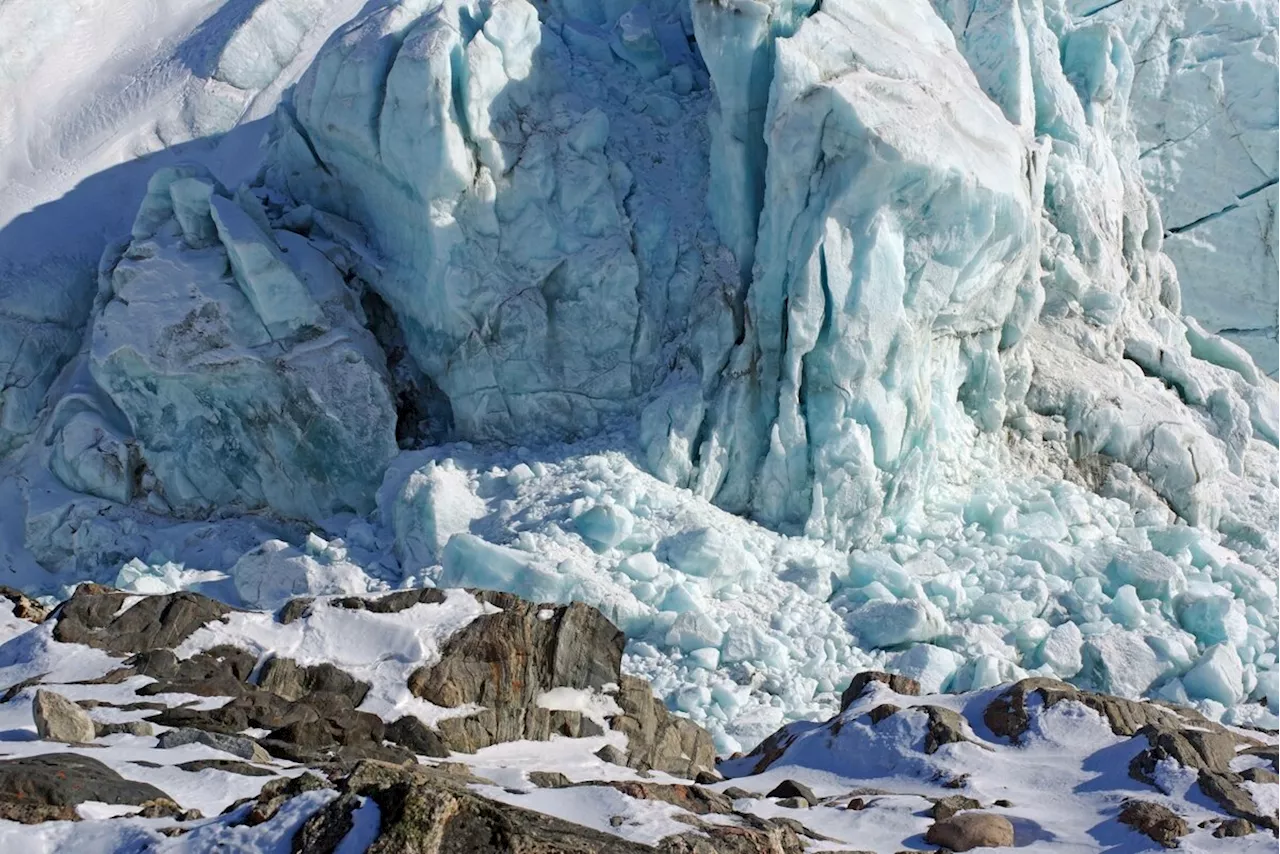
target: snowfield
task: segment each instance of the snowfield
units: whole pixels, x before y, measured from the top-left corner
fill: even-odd
[[[53,606],[90,581],[129,593],[116,617],[150,597],[191,590],[244,610],[202,624],[171,649],[184,662],[232,647],[257,670],[274,655],[369,686],[349,710],[444,732],[486,706],[435,706],[412,686],[452,636],[494,609],[457,589],[508,591],[532,603],[592,605],[625,635],[620,672],[644,679],[668,710],[704,729],[721,758],[749,751],[789,727],[782,764],[728,759],[719,771],[753,780],[733,810],[698,813],[710,829],[792,814],[764,792],[791,778],[836,801],[804,813],[807,850],[921,848],[946,779],[969,775],[966,792],[985,806],[1007,798],[1016,845],[1066,851],[1139,850],[1116,819],[1132,791],[1153,792],[1188,823],[1187,850],[1258,850],[1271,836],[1215,837],[1203,778],[1183,761],[1132,776],[1139,744],[1078,697],[1043,703],[1024,742],[1001,740],[975,723],[1012,683],[1039,677],[1105,696],[1176,704],[1213,732],[1272,745],[1280,720],[1280,394],[1276,381],[1276,11],[1254,1],[653,0],[632,4],[513,0],[155,0],[125,3],[0,1],[0,582]],[[615,694],[556,685],[529,712],[591,722],[580,738],[492,743],[464,756],[474,780],[439,784],[456,810],[522,806],[652,850],[689,828],[686,806],[604,784],[646,780],[595,755],[625,748]],[[276,851],[330,819],[353,826],[339,850],[375,850],[387,794],[357,774],[297,795],[255,828],[216,818],[169,838],[163,818],[109,819],[122,803],[78,806],[83,823],[0,824],[15,846]],[[15,615],[0,621],[1,759],[49,752],[29,736],[36,680],[90,706],[101,724],[143,720],[131,704],[152,674],[94,684],[122,661]],[[261,777],[169,766],[214,757],[208,744],[158,749],[155,737],[119,732],[80,752],[211,817],[276,776],[299,776],[308,762],[280,757]],[[909,677],[919,691],[877,701],[949,708],[969,722],[963,741],[920,753],[933,719],[841,698],[852,677],[870,669]],[[1274,815],[1275,783],[1253,754],[1240,755],[1231,797]],[[454,591],[444,600],[388,613],[325,603],[418,589]],[[174,688],[163,703],[212,713],[210,697]],[[556,770],[591,787],[532,786],[529,770]],[[296,597],[322,597],[304,621],[278,618]],[[878,790],[875,811],[845,807],[855,789]]]

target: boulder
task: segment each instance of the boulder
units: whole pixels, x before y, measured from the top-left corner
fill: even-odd
[[[948,819],[963,810],[981,809],[981,803],[975,799],[960,795],[953,795],[935,800],[929,816],[937,820]]]
[[[129,594],[96,584],[83,584],[76,588],[71,598],[59,605],[49,617],[56,620],[54,639],[66,643],[79,643],[122,655],[157,649],[173,649],[189,637],[194,631],[210,621],[222,618],[235,609],[208,597],[186,592],[144,597],[122,611]]]
[[[1008,847],[1014,845],[1014,830],[1010,821],[1002,816],[979,812],[963,812],[935,822],[926,833],[924,841],[957,852],[964,852],[976,848]]]
[[[860,697],[872,682],[877,682],[887,685],[889,689],[899,694],[911,696],[919,696],[921,691],[920,683],[914,679],[905,676],[877,671],[865,671],[855,675],[846,689],[842,692],[840,707],[842,711]]]
[[[1149,801],[1137,799],[1129,799],[1124,802],[1117,820],[1121,823],[1131,827],[1166,848],[1178,847],[1178,839],[1191,831],[1187,822],[1164,805]]]
[[[71,807],[89,801],[125,805],[138,805],[167,796],[164,792],[149,784],[125,779],[107,766],[94,759],[76,754],[45,754],[0,761],[0,803],[18,804],[23,807]]]
[[[192,744],[202,744],[233,755],[245,760],[270,761],[259,745],[252,739],[247,737],[206,731],[189,727],[166,731],[159,736],[157,747],[164,749],[169,749]]]
[[[33,701],[32,710],[37,733],[41,739],[75,744],[92,742],[96,736],[95,725],[89,714],[71,701],[60,695],[46,690],[37,690]]]
[[[802,798],[810,804],[817,804],[819,799],[809,786],[794,780],[788,779],[783,781],[768,793],[766,797],[775,798]]]
[[[0,585],[0,599],[7,599],[12,607],[12,616],[34,623],[41,623],[48,615],[49,609],[20,591],[11,587]]]

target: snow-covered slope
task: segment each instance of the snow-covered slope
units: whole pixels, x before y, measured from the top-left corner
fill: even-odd
[[[627,632],[626,671],[647,677],[667,704],[706,727],[723,753],[750,747],[787,722],[831,714],[849,677],[870,665],[913,675],[929,690],[979,691],[1034,674],[1113,694],[1190,703],[1215,722],[1275,728],[1279,702],[1277,385],[1246,351],[1185,314],[1170,232],[1143,131],[1158,86],[1145,70],[1151,19],[1050,0],[971,4],[921,0],[660,0],[638,5],[512,0],[404,0],[318,7],[267,3],[184,8],[158,51],[186,71],[133,75],[158,87],[129,111],[110,107],[113,147],[21,117],[5,157],[65,139],[76,169],[95,171],[159,127],[163,151],[93,175],[66,197],[0,225],[7,301],[0,315],[0,353],[8,362],[0,424],[0,566],[19,587],[60,598],[90,578],[140,593],[194,586],[232,602],[269,609],[296,595],[365,593],[420,586],[500,588],[537,600],[596,604]],[[35,57],[21,79],[71,97],[89,90]],[[17,154],[5,162],[51,194],[60,186]],[[84,226],[44,239],[85,198]],[[177,46],[195,40],[207,62],[187,70]],[[101,254],[95,277],[79,260],[88,245]]]
[[[855,677],[833,718],[781,728],[751,751],[710,765],[709,738],[687,722],[657,717],[647,683],[617,673],[622,636],[590,608],[533,605],[508,596],[453,590],[407,590],[384,597],[293,600],[277,612],[234,612],[200,596],[148,597],[86,587],[51,616],[10,592],[0,603],[0,685],[18,681],[0,704],[5,753],[0,759],[0,846],[13,851],[287,851],[439,854],[538,850],[558,854],[768,854],[937,848],[962,851],[956,831],[978,821],[987,844],[1049,852],[1130,851],[1264,852],[1275,848],[1275,736],[1217,725],[1184,708],[1127,701],[1042,679],[960,694],[925,692],[912,679],[865,672]],[[479,685],[479,702],[456,702]]]

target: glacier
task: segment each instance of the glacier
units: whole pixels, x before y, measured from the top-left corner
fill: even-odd
[[[1247,349],[1259,367],[1274,378],[1277,370],[1276,326],[1280,298],[1271,284],[1277,280],[1277,150],[1280,145],[1280,114],[1277,109],[1277,28],[1280,18],[1275,5],[1263,2],[1226,3],[1164,0],[1160,2],[1105,4],[1079,1],[1073,10],[1116,25],[1135,57],[1131,114],[1141,147],[1139,162],[1146,184],[1159,201],[1167,235],[1165,250],[1179,271],[1184,309],[1206,326]]]
[[[282,92],[252,169],[214,170],[193,162],[159,163],[90,282],[44,296],[24,277],[20,333],[0,337],[17,379],[4,387],[0,499],[21,511],[0,525],[8,567],[55,596],[88,577],[144,589],[201,583],[252,607],[273,608],[294,595],[376,591],[416,585],[501,587],[535,600],[592,602],[632,638],[625,665],[713,733],[722,751],[748,747],[789,720],[834,711],[842,684],[858,669],[889,666],[936,690],[976,690],[1037,673],[1108,692],[1188,703],[1229,724],[1276,726],[1277,666],[1277,387],[1257,342],[1222,332],[1240,325],[1194,300],[1222,289],[1196,274],[1209,231],[1183,230],[1176,168],[1205,171],[1188,146],[1148,150],[1166,84],[1142,55],[1170,38],[1159,0],[1101,8],[1068,0],[656,0],[646,3],[502,0],[399,0],[369,4],[303,61],[322,21],[312,5],[263,3],[221,53],[216,78],[242,92]],[[1268,280],[1247,258],[1230,275],[1252,288]],[[1241,146],[1265,145],[1266,116]]]

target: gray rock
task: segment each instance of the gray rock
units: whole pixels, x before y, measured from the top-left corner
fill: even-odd
[[[8,600],[12,608],[12,616],[37,624],[44,621],[48,615],[49,609],[20,591],[11,587],[0,585],[0,599]]]
[[[678,777],[693,779],[698,773],[715,768],[715,749],[709,733],[691,721],[672,714],[661,701],[654,697],[649,683],[636,677],[621,675],[616,681],[620,687],[614,698],[624,713],[610,720],[611,729],[628,737],[628,756],[626,764],[635,769],[664,771]]]
[[[643,781],[596,781],[578,784],[585,786],[605,786],[613,788],[625,795],[636,800],[658,801],[670,804],[695,815],[719,814],[726,815],[733,813],[733,800],[726,795],[697,785],[666,784]]]
[[[101,737],[116,734],[125,734],[144,737],[154,736],[155,732],[152,724],[145,721],[128,721],[130,722],[109,723],[95,722],[96,737]]]
[[[245,760],[261,760],[260,748],[253,739],[247,737],[206,731],[188,727],[163,732],[158,739],[158,748],[170,749],[192,744],[202,744],[238,757]]]
[[[596,757],[607,763],[623,766],[627,766],[627,759],[626,754],[612,745],[606,745],[594,753]]]
[[[807,809],[811,806],[811,802],[802,797],[794,797],[779,798],[777,805],[784,808],[795,809]]]
[[[119,612],[129,594],[96,584],[81,584],[71,597],[56,608],[49,618],[56,620],[54,639],[67,643],[80,643],[117,654],[130,654],[156,649],[173,649],[200,627],[213,620],[222,618],[235,609],[200,594],[181,592],[159,596],[146,596],[124,611]]]
[[[1066,683],[1043,677],[1033,677],[1019,681],[1011,686],[994,699],[984,711],[984,723],[995,735],[1005,737],[1017,744],[1029,726],[1028,697],[1037,694],[1046,709],[1065,699],[1075,700],[1093,709],[1104,717],[1115,734],[1128,737],[1135,734],[1146,725],[1170,716],[1165,710],[1152,704],[1080,690]]]
[[[862,695],[871,683],[878,682],[886,685],[895,693],[911,696],[920,696],[921,685],[915,680],[905,676],[877,671],[865,671],[855,675],[848,686],[841,695],[841,712]]]
[[[503,610],[480,617],[449,638],[443,646],[439,663],[413,672],[408,687],[417,696],[449,709],[472,703],[485,708],[476,714],[442,721],[438,729],[449,748],[466,753],[510,740],[548,740],[554,732],[576,737],[581,734],[581,714],[547,710],[536,705],[538,696],[555,687],[600,689],[619,680],[623,635],[596,609],[578,603],[553,608],[527,602],[508,594],[481,593],[477,596]],[[551,609],[551,619],[539,619],[538,613]]]
[[[573,785],[572,783],[563,773],[554,771],[531,771],[527,776],[531,783],[540,788],[567,788]]]
[[[1117,820],[1121,823],[1131,827],[1166,848],[1177,847],[1179,838],[1189,833],[1190,829],[1186,821],[1168,808],[1158,803],[1136,799],[1131,799],[1124,802]]]
[[[92,742],[96,735],[95,725],[89,714],[73,702],[58,694],[45,690],[37,690],[32,707],[33,716],[37,733],[41,739],[74,744]]]
[[[912,706],[913,711],[924,712],[928,719],[923,751],[927,754],[933,754],[943,745],[970,741],[964,734],[964,719],[959,713],[945,707],[929,705]]]
[[[811,804],[818,803],[818,798],[809,786],[794,780],[788,779],[783,781],[768,793],[766,797],[775,798],[790,798],[799,797]]]
[[[1230,838],[1246,836],[1256,832],[1256,828],[1252,823],[1245,819],[1239,818],[1232,818],[1222,822],[1213,832],[1214,838]]]
[[[964,810],[981,809],[981,803],[975,799],[959,795],[954,795],[935,800],[930,811],[930,817],[937,820],[949,818]]]
[[[349,699],[353,708],[359,707],[370,689],[369,684],[355,678],[331,664],[326,662],[317,665],[301,666],[291,659],[282,657],[272,657],[264,663],[259,675],[259,687],[291,701],[296,701],[313,693],[333,693],[343,695]]]
[[[935,822],[926,833],[924,841],[958,852],[962,852],[981,847],[1005,847],[1014,845],[1014,831],[1011,822],[1002,816],[979,812],[964,812]]]
[[[60,807],[74,806],[91,800],[111,804],[141,805],[149,801],[168,797],[165,793],[152,785],[125,779],[98,760],[75,754],[47,754],[10,760],[0,760],[0,801],[25,805]]]
[[[449,758],[450,751],[439,734],[425,725],[421,720],[413,716],[405,716],[386,726],[385,738],[419,755],[435,758]]]
[[[354,826],[354,813],[360,804],[360,798],[352,793],[344,793],[311,816],[294,835],[291,846],[291,854],[333,854]]]

